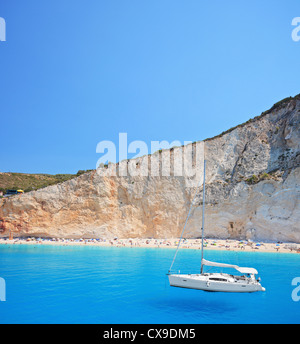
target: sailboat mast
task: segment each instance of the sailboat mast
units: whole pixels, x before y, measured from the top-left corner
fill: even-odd
[[[205,176],[206,164],[206,160],[204,160],[204,169],[203,186],[203,197],[202,214],[202,236],[201,253],[201,275],[203,272],[203,263],[202,265],[203,257],[204,239],[204,223],[205,205]]]

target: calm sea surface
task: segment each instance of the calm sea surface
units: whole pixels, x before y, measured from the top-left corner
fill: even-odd
[[[294,254],[265,253],[251,252],[205,251],[205,257],[210,260],[220,261],[250,267],[255,267],[258,271],[266,291],[249,294],[211,293],[201,291],[169,287],[166,275],[175,251],[171,249],[124,248],[38,245],[0,245],[0,276],[6,280],[6,302],[0,302],[0,323],[147,323],[300,323],[300,302],[292,301],[292,279],[300,276],[300,255]],[[179,252],[174,268],[183,272],[199,272],[200,250],[181,250]]]

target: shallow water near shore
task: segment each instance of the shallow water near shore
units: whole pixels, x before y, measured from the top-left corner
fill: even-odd
[[[6,302],[0,302],[0,323],[149,323],[296,323],[300,323],[300,303],[292,300],[292,291],[297,287],[292,285],[292,280],[296,277],[300,277],[300,255],[276,253],[215,251],[205,250],[205,259],[257,268],[261,279],[261,284],[266,288],[266,292],[249,293],[210,293],[201,291],[169,287],[166,274],[176,251],[172,249],[99,247],[35,245],[0,245],[0,277],[4,278],[6,283]],[[185,272],[199,273],[201,254],[201,250],[180,250],[173,268]]]

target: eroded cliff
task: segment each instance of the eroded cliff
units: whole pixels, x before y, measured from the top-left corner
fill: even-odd
[[[186,146],[160,151],[150,155],[95,170],[63,183],[9,198],[0,200],[0,236],[7,236],[11,230],[17,236],[78,237],[94,238],[105,237],[178,237],[182,229],[194,194],[196,190],[198,194],[186,231],[186,237],[200,237],[202,210],[201,182],[204,155],[207,162],[206,177],[206,236],[224,238],[249,238],[255,240],[274,240],[300,242],[300,191],[299,180],[300,172],[299,137],[300,95],[283,100],[261,115],[214,138]],[[179,160],[185,150],[193,153],[189,162],[196,172],[194,176],[178,173],[182,166]],[[136,171],[144,169],[144,173],[131,174],[127,176],[120,176],[120,169],[129,169],[133,165]],[[169,159],[170,175],[163,172],[163,162]],[[200,179],[200,188],[195,188]],[[111,175],[116,168],[116,176]]]

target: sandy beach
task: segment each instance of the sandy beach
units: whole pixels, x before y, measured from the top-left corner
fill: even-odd
[[[160,239],[143,239],[139,238],[125,239],[118,238],[110,239],[83,239],[45,238],[38,238],[32,237],[30,238],[18,238],[12,239],[4,238],[0,238],[0,244],[5,245],[51,245],[72,246],[81,245],[115,247],[127,247],[136,248],[140,247],[153,248],[176,248],[180,238]],[[300,244],[296,243],[268,242],[258,242],[242,240],[218,239],[205,239],[204,244],[205,248],[211,250],[245,251],[260,252],[296,253],[300,253]],[[181,249],[201,249],[201,239],[182,239],[180,246]]]

